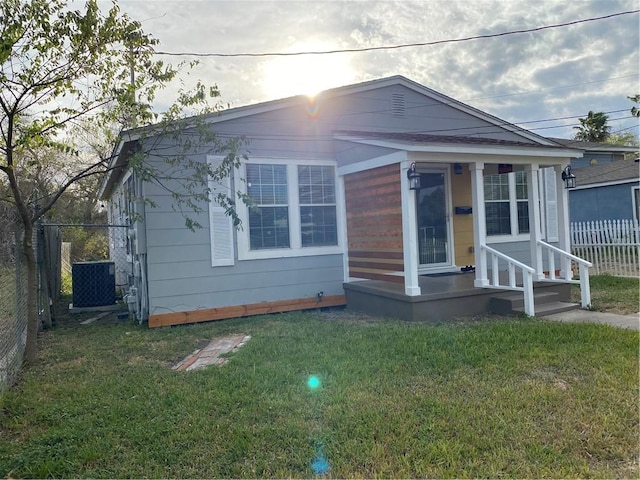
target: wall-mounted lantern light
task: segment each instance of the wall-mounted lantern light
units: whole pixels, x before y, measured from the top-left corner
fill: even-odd
[[[407,171],[407,177],[409,181],[409,186],[410,190],[419,190],[421,186],[420,183],[420,174],[416,170],[416,165],[413,161]]]
[[[454,173],[457,175],[462,175],[463,173],[463,165],[460,163],[454,163],[453,166]]]
[[[576,186],[576,176],[572,173],[572,169],[570,165],[568,165],[563,169],[562,174],[562,179],[565,183],[565,188],[569,189],[577,187]]]

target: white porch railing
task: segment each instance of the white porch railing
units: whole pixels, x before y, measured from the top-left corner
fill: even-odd
[[[533,279],[534,269],[484,244],[481,247],[481,254],[485,257],[482,263],[491,269],[491,278],[488,278],[488,271],[478,272],[482,279],[488,279],[488,283],[483,287],[518,291],[522,291],[524,296],[524,307],[525,313],[529,316],[535,316],[533,289]],[[502,284],[500,281],[499,260],[507,262],[508,278],[507,276],[508,284]],[[522,275],[522,285],[518,285],[516,275],[518,269]]]
[[[548,276],[543,281],[580,284],[581,298],[581,306],[586,309],[591,305],[589,275],[589,268],[592,267],[592,263],[554,246],[542,241],[538,241],[537,244],[541,251],[546,250],[546,269],[542,269],[548,272]],[[579,280],[573,280],[572,262],[578,263],[579,268]],[[555,258],[557,254],[560,258],[560,265],[561,263],[560,275],[556,276],[556,269]],[[545,255],[540,256],[544,259]]]

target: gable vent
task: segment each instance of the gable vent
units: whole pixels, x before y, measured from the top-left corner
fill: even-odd
[[[405,97],[403,93],[394,92],[391,97],[392,109],[392,113],[394,117],[401,118],[405,118]]]

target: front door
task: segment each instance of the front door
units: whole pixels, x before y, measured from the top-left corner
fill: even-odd
[[[439,267],[451,265],[450,231],[449,223],[448,180],[447,171],[444,169],[420,171],[421,187],[416,196],[417,206],[417,212],[419,265],[423,268]]]

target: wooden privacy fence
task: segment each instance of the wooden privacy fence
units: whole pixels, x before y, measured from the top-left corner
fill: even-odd
[[[570,227],[572,253],[576,256],[583,258],[593,264],[593,274],[600,274],[606,273],[610,275],[640,277],[640,232],[638,220],[605,220],[603,221],[579,222],[571,222]]]

